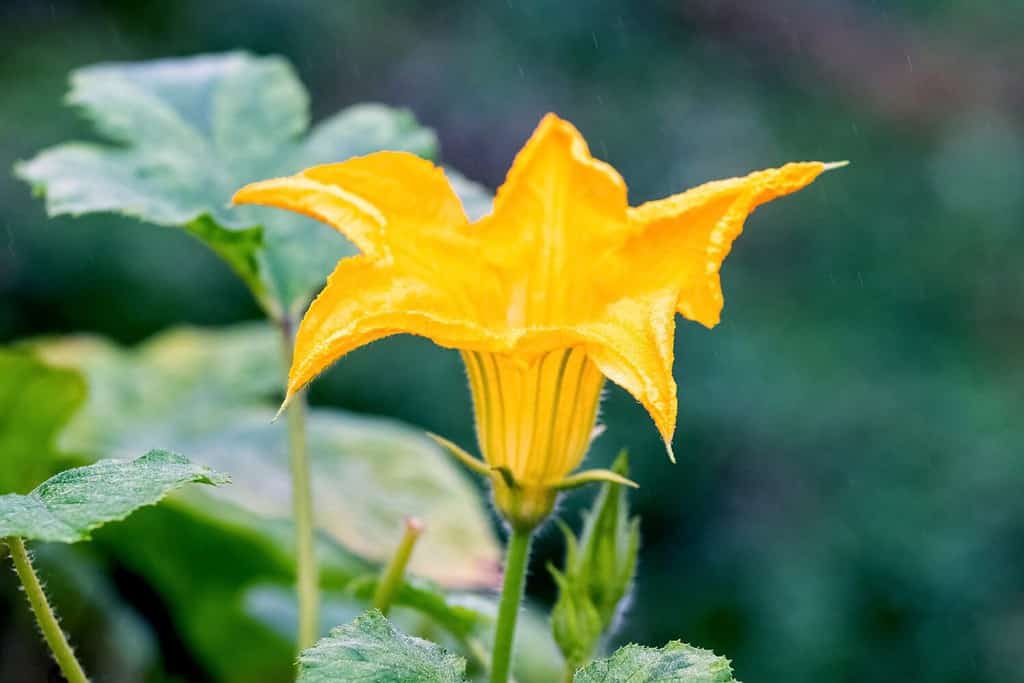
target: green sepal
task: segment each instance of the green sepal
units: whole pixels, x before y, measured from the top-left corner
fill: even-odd
[[[580,487],[587,484],[600,482],[616,484],[626,486],[633,488],[640,488],[637,483],[618,473],[612,470],[602,469],[592,469],[567,476],[552,487],[558,490],[568,490]]]
[[[465,450],[453,442],[445,438],[430,432],[426,432],[427,436],[453,456],[461,463],[467,467],[472,471],[488,478],[492,476],[492,468],[479,459],[474,457]]]
[[[500,477],[501,481],[512,491],[518,491],[521,487],[519,483],[516,480],[510,468],[503,465],[490,468],[491,476],[494,477]]]

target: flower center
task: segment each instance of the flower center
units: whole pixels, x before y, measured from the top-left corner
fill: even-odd
[[[604,377],[582,349],[570,348],[537,354],[500,354],[466,351],[462,354],[468,373],[475,411],[478,440],[485,460],[493,467],[507,468],[517,483],[526,486],[544,486],[556,483],[575,469],[582,461],[592,436]]]

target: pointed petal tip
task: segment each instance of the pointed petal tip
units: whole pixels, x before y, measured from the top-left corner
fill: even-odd
[[[289,407],[295,396],[296,392],[289,390],[286,395],[286,396],[271,421],[271,423],[276,422]]]
[[[544,137],[551,134],[558,133],[566,134],[573,138],[582,138],[582,135],[573,123],[553,112],[547,112],[541,119],[534,131],[534,137]]]
[[[671,464],[676,464],[677,462],[676,458],[673,450],[671,437],[664,440],[666,452]]]
[[[287,178],[270,178],[249,183],[235,191],[230,200],[229,205],[233,206],[241,204],[261,204],[261,195],[265,196],[265,190],[274,187],[282,181],[287,180]]]
[[[246,199],[247,193],[252,184],[241,187],[235,191],[228,202],[229,206],[238,206],[236,205],[247,203]]]
[[[550,125],[566,121],[555,112],[548,112],[543,115],[540,121],[539,125],[543,125],[546,124]]]
[[[850,163],[847,159],[842,161],[828,162],[823,164],[823,170],[825,172],[837,169],[842,168],[849,165]]]

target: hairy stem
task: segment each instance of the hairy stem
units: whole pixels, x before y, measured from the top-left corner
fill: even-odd
[[[403,536],[395,552],[383,572],[372,600],[372,606],[380,611],[384,616],[388,614],[396,593],[401,584],[415,545],[424,528],[423,523],[414,518],[406,518]]]
[[[63,632],[42,588],[22,539],[14,536],[5,540],[10,552],[16,571],[41,631],[62,673],[69,683],[89,683],[85,674]]]
[[[509,675],[517,619],[522,599],[532,534],[532,529],[513,528],[508,542],[502,593],[499,605],[492,656],[491,683],[507,683]]]
[[[289,453],[292,487],[293,513],[296,537],[296,554],[299,619],[297,642],[300,651],[312,646],[315,642],[319,628],[319,574],[315,552],[312,492],[306,442],[306,405],[304,392],[292,397],[286,410],[289,440]],[[285,318],[280,324],[287,368],[290,364],[293,346],[293,330],[291,322]]]

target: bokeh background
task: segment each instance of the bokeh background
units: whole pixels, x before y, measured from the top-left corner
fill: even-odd
[[[632,452],[644,541],[635,595],[617,640],[657,644],[676,637],[729,655],[743,681],[906,681],[968,683],[1024,681],[1024,207],[1023,3],[988,0],[658,1],[359,2],[179,0],[175,3],[5,0],[0,7],[0,170],[60,140],[91,136],[87,124],[61,103],[70,69],[98,61],[144,59],[241,48],[288,56],[311,91],[315,116],[364,100],[407,106],[438,132],[444,161],[493,189],[541,114],[555,110],[581,127],[594,152],[624,173],[634,204],[714,178],[800,159],[852,160],[802,193],[758,210],[724,268],[724,322],[712,331],[680,320],[676,351],[680,401],[677,465],[669,465],[648,417],[622,390],[609,389],[592,461],[604,465],[621,446]],[[84,330],[132,344],[174,324],[218,325],[260,316],[248,294],[213,253],[181,231],[149,228],[115,217],[49,220],[26,186],[0,171],[0,340]],[[352,354],[316,385],[312,399],[358,412],[389,415],[472,444],[468,392],[457,355],[412,338],[393,338]],[[548,532],[537,548],[529,590],[540,601],[554,598],[543,564],[562,555],[559,534]],[[35,648],[31,634],[0,626],[3,649]],[[0,621],[25,626],[21,603],[0,601]],[[173,638],[159,638],[165,660],[188,658]],[[572,519],[589,494],[579,492],[562,509]],[[153,617],[136,585],[127,600]],[[43,669],[21,673],[26,681],[43,680]]]

